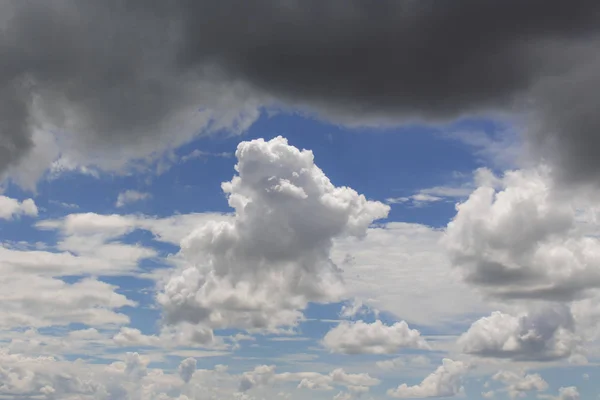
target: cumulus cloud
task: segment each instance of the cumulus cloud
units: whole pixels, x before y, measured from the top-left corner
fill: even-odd
[[[145,200],[151,197],[150,193],[133,190],[126,190],[126,191],[119,193],[115,204],[116,207],[123,207],[128,204]]]
[[[188,264],[184,269],[175,273],[158,296],[158,301],[163,308],[166,322],[172,324],[187,322],[212,328],[275,329],[280,326],[296,324],[308,302],[327,302],[339,299],[343,292],[340,271],[329,258],[334,238],[348,236],[363,237],[372,221],[387,216],[390,207],[378,202],[369,201],[348,187],[335,187],[314,163],[312,152],[291,147],[284,138],[278,137],[267,142],[261,139],[239,144],[236,154],[238,175],[221,185],[235,214],[232,220],[209,223],[198,229],[181,242],[181,252]]]
[[[450,397],[455,396],[463,391],[462,380],[468,369],[467,365],[462,362],[449,359],[444,359],[441,366],[428,376],[419,385],[410,386],[403,384],[394,389],[390,389],[386,392],[389,396],[399,398],[420,398],[443,397]]]
[[[557,396],[547,395],[538,395],[538,397],[542,399],[557,400],[580,400],[580,395],[577,388],[573,386],[568,387],[563,387],[559,388],[559,392]]]
[[[26,199],[21,202],[15,199],[6,196],[0,195],[0,219],[9,220],[13,218],[21,215],[34,216],[38,216],[38,210],[36,205],[33,199]]]
[[[210,370],[197,370],[186,384],[176,373],[149,367],[149,359],[137,353],[126,353],[121,360],[105,364],[89,363],[81,359],[72,362],[53,357],[33,357],[12,353],[0,347],[0,376],[2,380],[0,387],[0,397],[15,398],[80,399],[90,400],[117,399],[130,400],[143,398],[150,400],[179,400],[210,397],[230,400],[237,399],[235,383],[238,377],[227,374],[221,367]]]
[[[584,296],[591,289],[600,287],[600,242],[594,233],[598,230],[595,202],[598,194],[582,191],[565,191],[553,184],[549,177],[549,168],[541,167],[533,170],[508,171],[500,180],[492,179],[475,190],[466,201],[457,206],[457,214],[448,225],[444,241],[452,260],[467,281],[489,295],[501,298],[516,299],[571,300]]]
[[[493,376],[494,380],[502,382],[506,385],[506,390],[511,398],[524,397],[527,392],[536,391],[544,391],[548,389],[548,383],[538,374],[528,374],[523,371],[518,372],[512,371],[500,371]]]
[[[530,311],[519,316],[514,316],[500,312],[496,312],[473,323],[466,333],[461,336],[458,341],[464,352],[481,356],[507,358],[522,361],[526,360],[535,361],[553,360],[568,357],[578,350],[582,339],[576,334],[573,317],[567,306],[548,306],[541,309]]]
[[[401,348],[407,348],[428,349],[428,345],[418,330],[409,328],[408,324],[404,321],[398,322],[390,326],[385,325],[379,320],[372,323],[366,323],[362,321],[350,322],[344,321],[329,331],[323,339],[324,346],[333,352],[348,354],[389,354],[398,352]]]

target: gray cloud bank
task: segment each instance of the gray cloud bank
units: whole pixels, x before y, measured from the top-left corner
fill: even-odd
[[[468,114],[495,111],[528,112],[527,137],[540,156],[555,160],[564,179],[594,180],[600,169],[600,157],[596,157],[600,120],[600,61],[597,50],[600,37],[600,2],[593,0],[458,0],[454,1],[286,0],[224,1],[58,0],[8,0],[1,3],[0,70],[0,173],[19,163],[33,147],[35,130],[47,127],[70,134],[69,146],[80,154],[99,149],[130,149],[134,156],[147,156],[165,143],[181,143],[205,127],[243,130],[255,119],[260,105],[294,106],[342,123],[415,120],[440,121]],[[217,110],[199,119],[199,109]]]

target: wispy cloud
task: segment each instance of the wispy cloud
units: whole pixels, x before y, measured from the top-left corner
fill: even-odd
[[[119,193],[115,206],[119,208],[132,203],[138,202],[144,200],[148,199],[152,196],[146,192],[142,192],[134,190],[126,190],[126,191]]]

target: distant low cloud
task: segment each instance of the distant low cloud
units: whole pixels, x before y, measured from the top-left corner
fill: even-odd
[[[378,320],[372,323],[366,323],[362,321],[350,322],[344,321],[329,331],[323,339],[323,344],[332,352],[348,354],[392,354],[398,352],[401,348],[428,349],[428,345],[418,330],[410,329],[407,323],[403,321],[388,326]]]
[[[151,194],[146,192],[142,192],[134,190],[127,190],[119,194],[116,201],[115,206],[119,208],[127,205],[133,203],[148,199],[151,197]]]
[[[389,397],[413,399],[418,398],[453,397],[463,392],[462,379],[469,369],[466,363],[449,359],[443,359],[442,364],[434,372],[429,375],[419,384],[412,386],[408,386],[407,384],[403,384],[394,389],[386,391]]]

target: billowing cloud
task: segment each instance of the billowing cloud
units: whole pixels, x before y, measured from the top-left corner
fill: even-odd
[[[444,359],[441,366],[428,376],[419,385],[410,386],[403,384],[394,389],[387,390],[387,394],[392,397],[399,398],[419,398],[450,397],[455,396],[463,391],[462,380],[468,369],[467,365],[462,362],[449,359]]]
[[[600,287],[600,242],[594,232],[598,231],[596,200],[598,194],[582,191],[565,191],[553,184],[547,168],[541,167],[534,170],[508,171],[502,179],[491,179],[473,192],[467,200],[457,206],[457,214],[448,225],[444,242],[449,251],[453,264],[458,267],[467,281],[489,295],[501,298],[516,299],[570,300],[582,297],[591,289]]]
[[[58,133],[62,156],[76,163],[95,163],[111,169],[186,141],[198,133],[225,128],[241,132],[257,118],[261,106],[275,104],[307,109],[325,117],[352,123],[383,123],[405,119],[436,120],[490,110],[511,111],[517,101],[531,109],[528,136],[542,153],[554,158],[567,178],[595,180],[600,164],[594,151],[598,135],[598,58],[599,4],[593,0],[565,2],[558,0],[459,1],[439,6],[433,1],[294,1],[261,0],[251,5],[238,0],[218,2],[181,0],[152,4],[137,0],[124,4],[118,0],[49,2],[9,0],[2,3],[4,33],[0,46],[4,62],[0,66],[1,108],[0,171],[24,162],[26,156],[48,146],[33,133],[40,129]]]
[[[541,309],[525,313],[519,316],[514,316],[500,312],[496,312],[473,323],[466,333],[461,336],[458,341],[464,352],[480,356],[506,358],[522,361],[526,360],[535,361],[553,360],[568,357],[576,351],[581,344],[581,339],[576,333],[573,317],[567,306],[548,306]]]
[[[323,339],[323,343],[330,351],[339,353],[350,354],[389,354],[398,352],[401,348],[410,348],[425,349],[429,348],[425,340],[421,336],[419,331],[415,329],[410,329],[408,325],[405,321],[398,322],[390,326],[385,325],[379,320],[372,323],[366,323],[362,321],[350,322],[344,321],[329,331]]]
[[[176,324],[184,321],[213,328],[273,329],[296,324],[308,302],[327,302],[339,299],[343,292],[340,270],[330,261],[329,254],[335,238],[347,236],[364,236],[371,222],[387,215],[389,207],[381,203],[371,201],[347,187],[335,187],[314,163],[312,152],[291,147],[284,138],[278,137],[267,142],[262,139],[241,143],[236,151],[238,175],[221,186],[228,195],[229,205],[235,209],[235,218],[229,221],[217,221],[204,225],[182,241],[182,253],[188,264],[183,270],[174,274],[158,297],[167,323]]]

